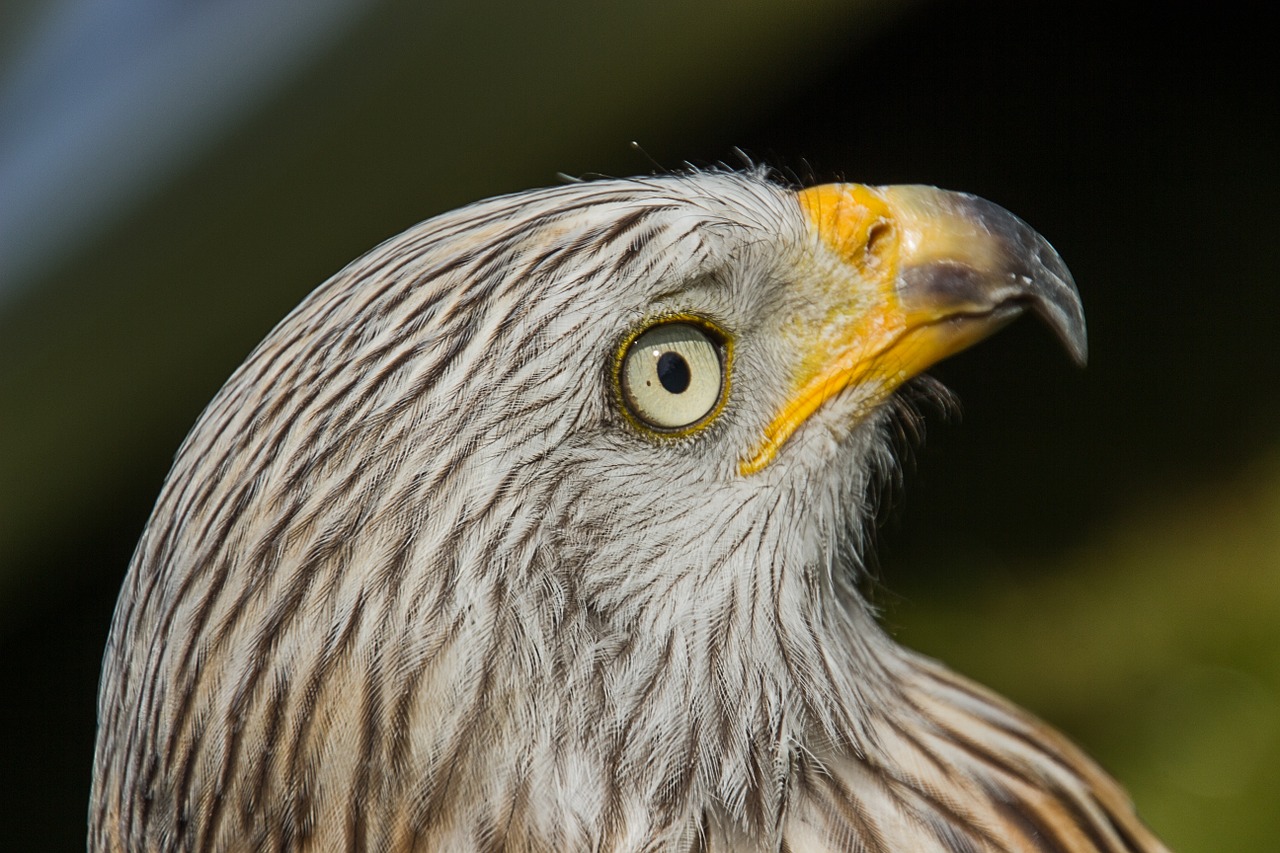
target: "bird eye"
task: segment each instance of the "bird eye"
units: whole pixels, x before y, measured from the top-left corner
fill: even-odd
[[[624,402],[630,413],[644,425],[663,431],[678,431],[695,425],[712,414],[722,400],[727,383],[724,354],[725,344],[707,329],[688,322],[667,322],[652,327],[635,337],[626,348],[622,356],[618,378]]]

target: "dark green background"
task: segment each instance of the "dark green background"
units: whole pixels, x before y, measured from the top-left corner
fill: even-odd
[[[309,290],[367,247],[423,218],[478,197],[556,182],[557,172],[625,174],[737,159],[735,146],[799,179],[929,183],[979,193],[1018,213],[1055,243],[1075,273],[1089,317],[1092,361],[1077,372],[1046,331],[1027,321],[933,372],[960,396],[962,417],[931,411],[926,443],[908,452],[903,487],[889,490],[880,526],[880,600],[897,635],[1010,695],[1070,732],[1128,784],[1146,818],[1177,850],[1270,850],[1280,832],[1280,286],[1276,273],[1280,142],[1276,50],[1265,26],[1228,3],[1176,14],[1163,4],[973,3],[643,3],[381,3],[315,67],[92,245],[69,254],[0,316],[0,797],[0,850],[81,849],[90,772],[97,671],[118,584],[174,451],[202,406],[264,333]]]

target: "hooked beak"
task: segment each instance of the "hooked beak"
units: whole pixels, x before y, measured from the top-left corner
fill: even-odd
[[[800,352],[789,396],[751,452],[739,462],[740,473],[750,474],[765,468],[800,425],[827,400],[856,384],[871,407],[879,403],[910,378],[992,334],[1029,308],[1052,328],[1077,363],[1083,365],[1087,357],[1086,327],[1079,295],[1064,262],[1047,241],[1019,219],[998,206],[974,196],[922,186],[871,187],[853,184],[830,184],[797,192],[797,201],[815,238],[796,286],[811,290],[804,302],[819,312],[799,319],[790,329]]]

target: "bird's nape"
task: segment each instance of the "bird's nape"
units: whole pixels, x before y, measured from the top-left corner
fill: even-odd
[[[318,288],[262,342],[203,412],[179,453],[135,554],[118,605],[103,669],[90,834],[91,851],[370,850],[802,850],[1161,851],[1113,780],[1057,733],[1004,701],[891,641],[856,588],[870,491],[892,464],[888,400],[902,383],[1031,309],[1084,361],[1084,314],[1066,267],[1046,241],[1009,213],[973,197],[921,187],[876,188],[845,184],[792,191],[760,173],[706,173],[586,183],[493,198],[422,223],[364,255]]]

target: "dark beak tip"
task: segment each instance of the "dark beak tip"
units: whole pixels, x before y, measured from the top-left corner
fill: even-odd
[[[1088,359],[1087,333],[1082,303],[1072,276],[1062,258],[1049,241],[1020,218],[999,205],[979,197],[962,193],[951,195],[958,210],[996,240],[1003,247],[1007,286],[996,288],[1007,298],[1022,302],[1050,326],[1076,364],[1083,367]]]
[[[1086,367],[1088,362],[1089,348],[1083,325],[1080,325],[1078,333],[1068,337],[1063,336],[1062,341],[1075,365],[1080,368]]]
[[[1051,329],[1075,364],[1082,368],[1086,366],[1088,358],[1088,346],[1087,327],[1080,298],[1069,274],[1061,275],[1047,271],[1048,275],[1037,276],[1021,288],[1017,298],[1027,310],[1033,313]]]
[[[1016,270],[1016,277],[1021,280],[1023,297],[1031,302],[1032,309],[1054,332],[1074,362],[1080,367],[1087,365],[1088,353],[1087,329],[1082,301],[1072,275],[1061,256],[1045,238],[1016,217],[1006,212],[1004,233],[1007,256]]]
[[[1080,296],[1072,277],[1061,258],[1045,241],[1044,247],[1050,255],[1042,265],[1040,274],[1031,286],[1031,295],[1036,313],[1050,326],[1076,365],[1083,368],[1088,361],[1088,341],[1086,321]]]

